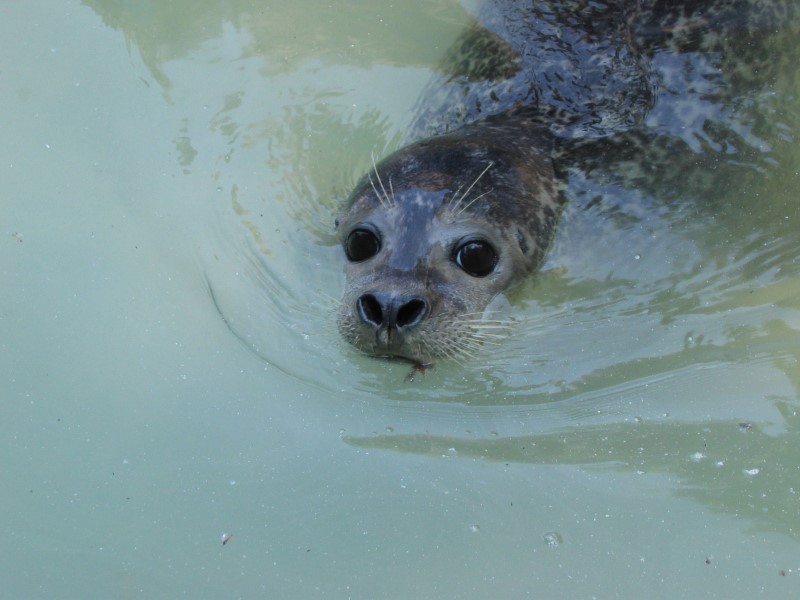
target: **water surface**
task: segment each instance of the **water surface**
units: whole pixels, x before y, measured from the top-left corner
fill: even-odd
[[[337,208],[370,161],[397,146],[444,51],[470,21],[471,6],[450,2],[118,2],[9,2],[0,23],[7,50],[0,59],[3,144],[0,163],[0,375],[4,413],[0,426],[3,589],[9,597],[475,598],[502,597],[722,598],[787,597],[798,586],[800,340],[800,231],[796,30],[779,31],[771,42],[782,67],[763,87],[780,134],[766,140],[770,161],[757,169],[735,169],[701,197],[688,196],[680,175],[635,190],[570,172],[571,201],[544,272],[498,302],[498,308],[521,322],[517,333],[477,361],[437,365],[409,384],[407,365],[367,359],[339,342],[332,316],[342,283],[332,221]],[[598,193],[619,203],[591,203],[585,196]]]

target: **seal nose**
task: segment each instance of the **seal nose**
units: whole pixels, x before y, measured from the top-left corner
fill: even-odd
[[[376,329],[385,328],[412,328],[421,322],[428,312],[428,303],[422,298],[418,296],[390,293],[373,292],[362,295],[357,301],[357,310],[361,320]]]

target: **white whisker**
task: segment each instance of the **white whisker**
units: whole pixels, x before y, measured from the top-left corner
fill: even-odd
[[[475,199],[462,208],[459,208],[472,189],[490,168],[495,164],[491,160],[484,169],[475,179],[459,198],[455,202],[448,206],[449,213],[451,217],[461,213],[464,209],[472,204],[476,200],[486,194],[483,194]],[[459,192],[461,188],[460,186],[454,196]]]
[[[383,193],[383,197],[387,203],[385,205],[387,208],[392,206],[392,201],[389,197],[382,181],[379,173],[377,167],[375,159],[374,154],[371,155],[372,160],[373,168],[381,189]]]
[[[457,214],[461,214],[473,204],[481,198],[485,196],[493,191],[493,188],[477,196],[469,202],[460,208],[460,209]]]
[[[370,174],[368,174],[368,178],[372,188],[380,203],[384,208],[389,208],[384,198],[378,191]]]

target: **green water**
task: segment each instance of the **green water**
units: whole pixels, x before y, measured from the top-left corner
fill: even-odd
[[[768,173],[728,183],[703,207],[641,212],[636,221],[599,225],[596,216],[571,204],[544,272],[499,306],[522,323],[518,332],[479,361],[438,365],[407,383],[408,366],[363,358],[339,342],[332,316],[342,283],[331,220],[349,188],[371,161],[399,143],[419,95],[445,49],[470,19],[466,8],[451,2],[97,2],[7,2],[0,11],[0,33],[7,49],[0,58],[0,398],[0,596],[11,598],[713,598],[790,597],[800,587],[800,336],[800,158],[793,130],[770,142],[781,159]],[[772,89],[785,113],[797,115],[798,80],[789,59]],[[792,31],[776,37],[776,54],[797,54]]]

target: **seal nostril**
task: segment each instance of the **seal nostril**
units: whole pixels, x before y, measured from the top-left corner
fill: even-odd
[[[420,322],[427,312],[427,305],[422,299],[413,299],[403,304],[398,308],[395,321],[398,327],[404,327],[413,326]]]
[[[428,303],[421,297],[397,294],[393,293],[372,292],[360,296],[356,303],[357,312],[361,320],[368,325],[376,329],[388,328],[392,329],[413,327],[420,323],[428,312]]]
[[[380,327],[383,323],[383,311],[381,305],[374,295],[370,294],[365,294],[358,299],[357,304],[357,308],[359,315],[363,321],[375,327]]]

